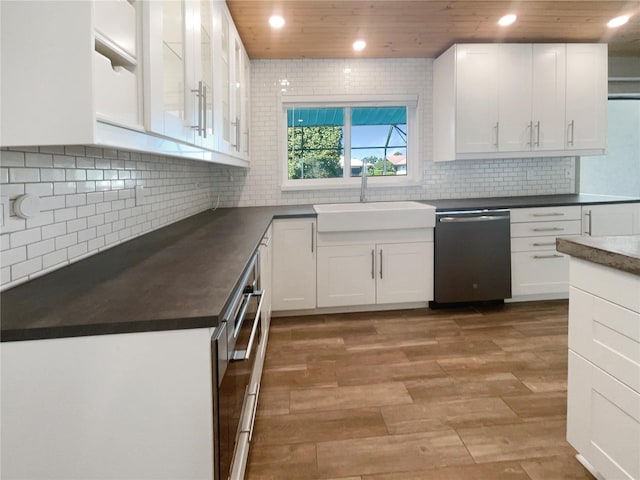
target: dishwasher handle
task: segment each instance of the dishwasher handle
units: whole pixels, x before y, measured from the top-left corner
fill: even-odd
[[[457,223],[480,222],[484,222],[506,220],[510,219],[508,216],[490,215],[479,215],[477,216],[455,217],[451,216],[441,217],[439,218],[439,222],[444,223]]]

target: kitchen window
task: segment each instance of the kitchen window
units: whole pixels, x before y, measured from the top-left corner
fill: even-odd
[[[284,98],[282,102],[286,146],[283,150],[283,189],[332,188],[351,187],[359,189],[364,168],[371,186],[397,186],[419,183],[421,167],[417,157],[415,146],[417,99],[405,97],[394,100],[387,97],[382,101],[354,101],[348,102],[307,100]]]

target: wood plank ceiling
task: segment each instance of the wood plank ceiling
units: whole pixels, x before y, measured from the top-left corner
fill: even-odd
[[[454,43],[505,42],[607,42],[610,56],[640,56],[640,0],[628,1],[604,0],[555,1],[437,0],[226,0],[233,18],[251,59],[335,58],[436,57]],[[609,29],[605,24],[612,18],[624,14],[633,15],[627,24],[617,29]],[[508,27],[500,27],[496,23],[501,16],[508,13],[518,14],[518,22]],[[267,19],[274,14],[284,16],[286,23],[281,30],[271,30]],[[366,50],[354,53],[351,43],[361,38],[367,42]]]

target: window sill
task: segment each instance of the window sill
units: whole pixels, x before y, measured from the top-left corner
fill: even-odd
[[[360,179],[353,181],[338,180],[336,181],[329,180],[285,181],[281,186],[281,191],[301,191],[324,190],[349,190],[360,191],[361,187],[361,183]],[[408,177],[401,180],[396,178],[390,179],[367,177],[367,191],[384,188],[392,189],[397,188],[416,187],[422,185],[421,179],[417,179]]]

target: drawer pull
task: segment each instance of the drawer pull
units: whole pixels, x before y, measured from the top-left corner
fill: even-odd
[[[564,229],[565,228],[556,227],[552,227],[550,228],[536,228],[532,229],[533,231],[538,232],[543,232],[550,231],[548,232],[555,231],[563,231]]]
[[[564,258],[564,256],[563,255],[555,254],[552,254],[548,255],[534,255],[533,258],[536,259],[543,259],[560,258]]]
[[[536,247],[547,246],[554,246],[557,244],[554,242],[535,242],[531,245]]]
[[[551,213],[533,213],[532,216],[535,217],[550,217],[563,216],[566,214],[558,212],[553,212]]]

